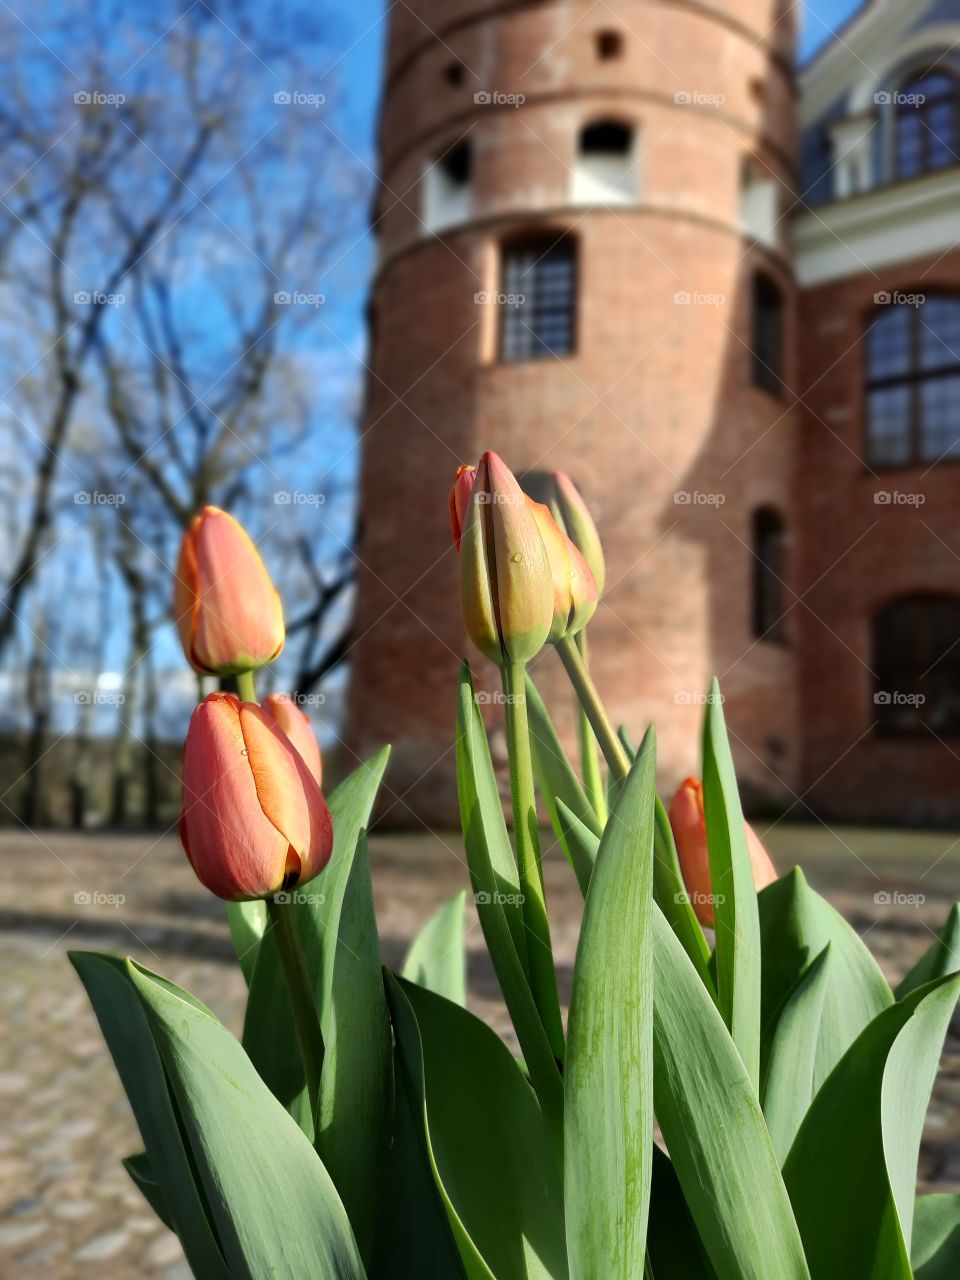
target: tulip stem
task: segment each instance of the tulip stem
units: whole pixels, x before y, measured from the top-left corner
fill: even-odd
[[[608,816],[607,798],[599,761],[597,740],[587,715],[578,699],[577,706],[581,760],[584,785],[587,796],[601,824],[605,824]],[[585,628],[576,635],[576,643],[583,662],[584,669],[589,671],[586,630]]]
[[[311,1115],[316,1125],[318,1115],[321,1076],[324,1054],[324,1042],[312,983],[294,913],[294,904],[278,902],[275,896],[266,899],[268,915],[273,926],[283,969],[302,1059]]]
[[[556,645],[557,651],[571,681],[575,692],[595,734],[601,750],[616,780],[622,782],[630,771],[630,761],[611,723],[595,686],[574,640],[569,636],[560,640]]]
[[[529,935],[528,951],[532,991],[546,1034],[557,1062],[561,1067],[564,1059],[564,1040],[540,857],[539,836],[526,699],[526,664],[506,664],[502,669],[503,685],[506,698],[506,724],[514,829],[524,925]]]
[[[257,702],[254,671],[250,670],[245,670],[237,674],[235,678],[237,696],[244,702]]]

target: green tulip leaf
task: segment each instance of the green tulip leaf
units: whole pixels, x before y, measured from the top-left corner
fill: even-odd
[[[760,1064],[761,954],[756,892],[737,783],[725,725],[719,683],[713,679],[707,704],[703,732],[703,796],[712,891],[715,899],[717,992],[718,1005],[755,1088],[759,1088]]]
[[[227,918],[233,944],[243,975],[248,987],[252,981],[259,946],[267,926],[267,910],[264,901],[257,900],[246,902],[226,902]]]
[[[575,873],[581,893],[586,897],[600,841],[600,837],[589,828],[571,811],[559,796],[556,801],[556,813],[558,826],[563,832],[563,847]]]
[[[437,911],[414,938],[407,955],[402,972],[403,977],[463,1006],[466,1002],[465,912],[466,892],[460,891]]]
[[[566,1276],[561,1175],[551,1135],[535,1096],[506,1046],[486,1024],[459,1006],[414,984],[388,976],[387,987],[406,1086],[414,1102],[415,1115],[468,1277],[528,1280],[561,1280]]]
[[[806,1280],[808,1274],[797,1226],[753,1084],[714,1001],[660,909],[654,905],[654,1107],[675,1171],[702,1245],[719,1280]]]
[[[655,811],[654,859],[654,897],[708,990],[716,999],[716,989],[711,967],[711,951],[689,899],[682,876],[672,830],[667,812],[661,801],[657,797]]]
[[[123,1158],[122,1163],[128,1174],[157,1216],[169,1230],[176,1232],[176,1227],[167,1207],[162,1191],[154,1175],[145,1151]]]
[[[817,1045],[813,1087],[814,1095],[852,1043],[873,1018],[893,1003],[893,995],[877,964],[857,933],[827,901],[810,888],[798,868],[761,890],[758,899],[761,926],[763,1055],[764,1072],[781,1010],[802,973],[827,944],[831,944],[831,958]]]
[[[918,1156],[924,1119],[946,1032],[960,992],[960,974],[922,987],[876,1016],[849,1048],[813,1100],[784,1166],[784,1178],[789,1190],[814,1280],[853,1275],[869,1280],[908,1280],[912,1275],[909,1261]]]
[[[642,1276],[644,1264],[650,1191],[653,1123],[652,1064],[653,968],[651,928],[655,786],[655,738],[649,732],[605,827],[587,897],[573,976],[564,1089],[564,1197],[570,1275],[585,1280],[597,1276]]]
[[[526,961],[526,941],[521,917],[518,879],[483,723],[477,706],[469,666],[463,665],[458,693],[457,776],[463,836],[478,915],[497,978],[521,1048],[527,1070],[541,1104],[559,1136],[562,1128],[562,1079],[531,992]]]
[[[782,1166],[813,1098],[816,1054],[828,977],[830,943],[824,949],[798,978],[783,1007],[772,1042],[763,1093],[763,1110],[774,1148]]]
[[[264,1084],[239,1043],[214,1016],[130,960],[126,967],[148,1018],[179,1113],[183,1133],[217,1228],[231,1276],[301,1279],[305,1276],[335,1277],[339,1280],[362,1280],[365,1274],[347,1215],[330,1178],[305,1135]]]
[[[653,1146],[651,1195],[647,1246],[650,1272],[654,1280],[715,1280],[716,1275],[703,1248],[671,1160],[659,1147]]]
[[[960,1273],[960,1194],[941,1193],[917,1198],[915,1209],[911,1262],[916,1280],[956,1280]]]
[[[960,904],[953,904],[944,927],[934,941],[900,983],[895,992],[896,998],[900,999],[926,983],[960,970]]]
[[[207,1201],[184,1141],[180,1112],[172,1094],[153,1032],[125,963],[116,957],[92,953],[72,952],[68,955],[84,986],[117,1069],[146,1148],[146,1159],[165,1211],[160,1217],[177,1232],[194,1274],[217,1280],[227,1280],[228,1269]]]

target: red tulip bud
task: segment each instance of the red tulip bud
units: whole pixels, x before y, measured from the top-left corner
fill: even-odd
[[[593,575],[584,558],[570,539],[560,528],[546,505],[527,499],[533,512],[545,546],[553,580],[554,602],[553,621],[548,639],[552,644],[567,635],[577,634],[587,623],[597,608],[598,594]]]
[[[456,479],[449,498],[449,510],[452,533],[456,549],[460,550],[463,527],[477,474],[477,468],[463,465],[458,468]]]
[[[280,890],[310,880],[325,868],[332,851],[332,819],[320,786],[297,750],[269,713],[254,703],[241,703],[233,694],[213,693],[194,710],[186,741],[183,771],[183,809],[180,825],[182,844],[199,879],[214,894],[232,901],[267,897]]]
[[[603,594],[605,583],[605,560],[601,541],[589,509],[577,488],[569,476],[562,472],[556,472],[553,476],[554,492],[552,506],[561,526],[581,553],[592,571],[597,586],[598,596]]]
[[[176,577],[174,609],[181,642],[188,660],[199,673],[225,675],[256,669],[274,660],[283,649],[285,634],[281,602],[256,547],[242,526],[225,512],[209,505],[197,516],[183,537]]]
[[[715,922],[714,901],[711,882],[704,811],[702,783],[697,779],[688,778],[679,787],[670,805],[669,816],[685,886],[695,913],[702,924],[713,927]],[[748,822],[744,824],[755,886],[758,891],[779,877],[766,850]]]
[[[481,458],[462,529],[460,550],[462,611],[466,630],[482,653],[500,665],[529,662],[546,642],[553,620],[553,580],[547,555],[535,516],[512,472],[495,453],[487,452]]]
[[[263,708],[269,713],[284,731],[310,769],[318,784],[322,783],[322,764],[320,750],[309,719],[296,702],[287,695],[282,693],[269,695],[262,703]]]

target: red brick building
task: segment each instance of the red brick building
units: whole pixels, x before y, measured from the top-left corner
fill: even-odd
[[[380,138],[379,263],[373,290],[362,490],[364,520],[347,741],[361,755],[385,739],[395,743],[393,820],[442,820],[455,814],[452,748],[456,668],[466,646],[457,610],[457,565],[447,529],[446,497],[456,466],[493,447],[519,472],[566,469],[594,508],[608,555],[608,594],[591,628],[591,658],[599,688],[634,735],[656,722],[664,787],[696,768],[704,689],[718,673],[747,802],[841,816],[948,820],[960,814],[960,528],[953,455],[960,457],[960,148],[958,99],[960,0],[873,0],[798,78],[790,0],[515,0],[412,0],[392,12]],[[545,653],[535,672],[560,724],[570,730],[569,697],[555,657]]]

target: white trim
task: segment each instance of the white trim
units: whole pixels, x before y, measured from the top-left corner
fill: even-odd
[[[884,269],[923,255],[960,251],[960,169],[954,169],[857,197],[808,210],[797,217],[793,225],[796,277],[801,288]]]
[[[874,105],[874,95],[883,84],[886,78],[899,64],[915,60],[919,63],[923,54],[934,55],[938,53],[942,56],[951,49],[960,52],[960,21],[923,28],[890,50],[880,68],[871,68],[871,74],[862,78],[850,93],[848,101],[849,114],[854,115],[872,110]]]

